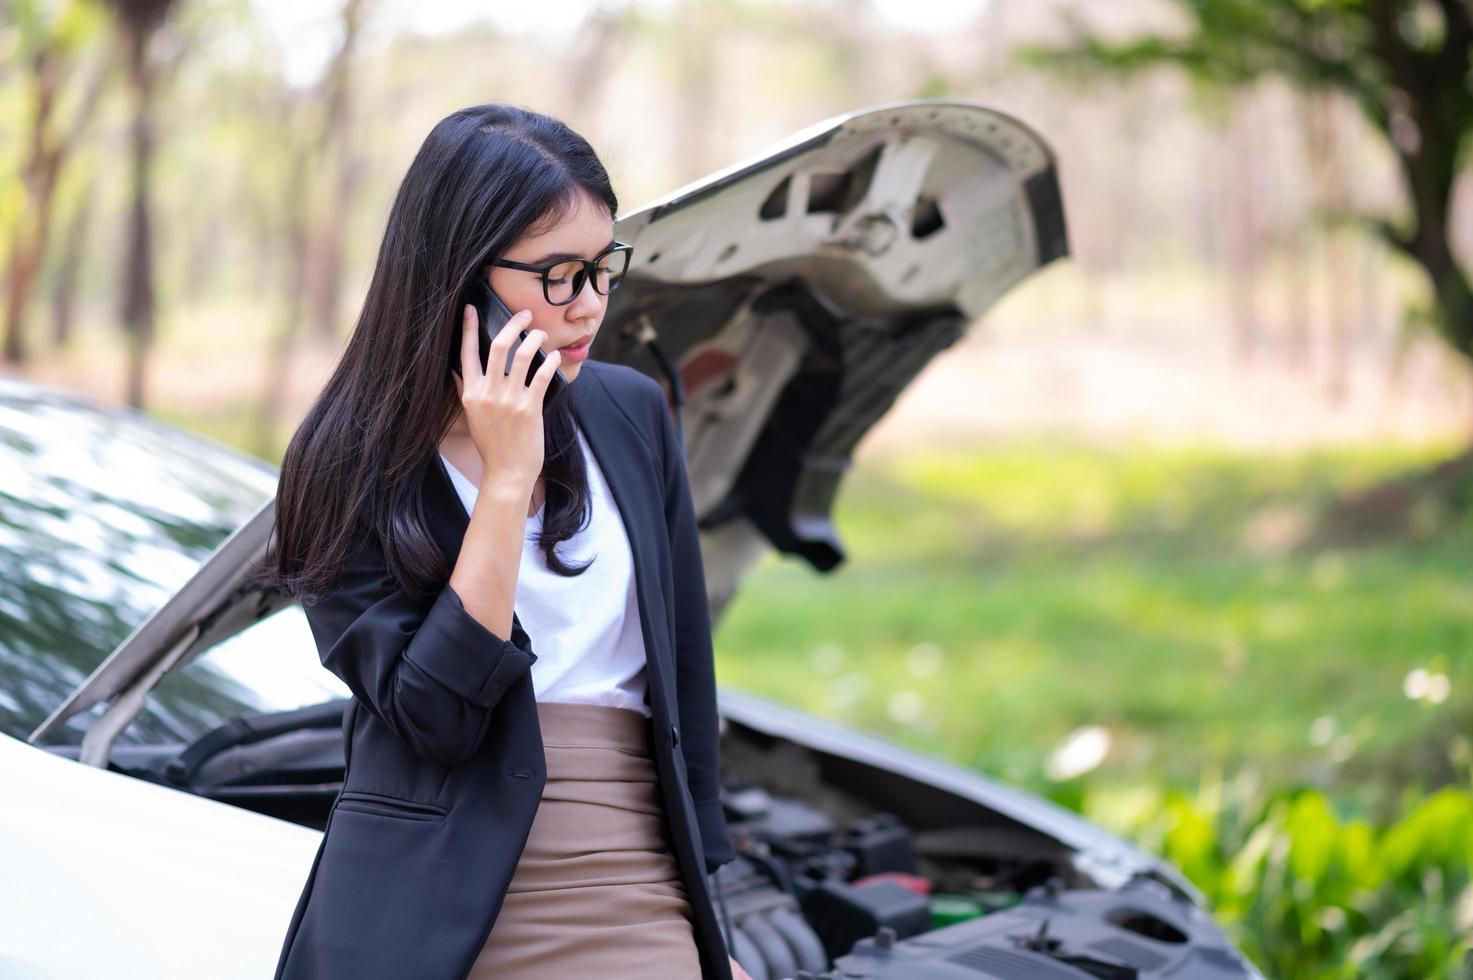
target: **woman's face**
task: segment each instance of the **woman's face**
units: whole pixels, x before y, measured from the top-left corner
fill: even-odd
[[[608,298],[596,292],[591,281],[585,279],[581,293],[566,305],[554,306],[545,299],[541,277],[537,273],[493,265],[490,274],[490,286],[514,315],[525,309],[531,311],[531,321],[525,329],[540,328],[548,334],[541,348],[546,352],[562,348],[587,347],[605,316]],[[520,238],[502,257],[507,260],[541,266],[563,258],[591,260],[613,244],[613,220],[602,207],[585,193],[580,192],[574,209],[556,225],[542,234]],[[569,382],[576,379],[586,353],[580,356],[563,349],[559,368]]]

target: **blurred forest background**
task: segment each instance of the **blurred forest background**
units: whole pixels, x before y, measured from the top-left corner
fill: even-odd
[[[1473,936],[1473,550],[1473,183],[1467,178],[1473,123],[1473,4],[1465,0],[683,0],[569,3],[546,9],[399,0],[0,0],[0,370],[136,407],[275,462],[352,328],[396,183],[431,125],[458,106],[502,99],[562,116],[600,150],[627,211],[835,114],[909,97],[973,99],[1016,115],[1050,142],[1058,158],[1072,254],[1016,288],[922,374],[863,444],[836,517],[851,557],[830,580],[773,556],[749,579],[717,628],[720,678],[963,762],[1073,807],[1174,860],[1209,896],[1219,918],[1268,975],[1288,977],[1466,977]]]

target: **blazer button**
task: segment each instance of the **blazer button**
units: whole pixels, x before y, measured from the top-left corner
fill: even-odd
[[[680,736],[679,729],[677,724],[671,724],[670,729],[672,745],[678,745]]]

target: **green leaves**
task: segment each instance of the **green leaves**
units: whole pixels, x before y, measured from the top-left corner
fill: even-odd
[[[1178,866],[1204,892],[1217,918],[1267,975],[1286,978],[1460,978],[1473,944],[1473,792],[1448,787],[1424,799],[1395,821],[1378,827],[1363,817],[1340,815],[1323,792],[1305,789],[1258,801],[1244,786],[1210,783],[1194,796],[1171,790],[1146,801],[1133,791],[1135,819],[1123,819],[1118,800],[1106,789],[1086,794],[1085,813],[1131,835]]]
[[[1183,29],[1110,40],[1076,22],[1073,42],[1063,47],[1024,47],[1016,53],[1021,63],[1047,69],[1079,83],[1102,76],[1124,77],[1163,67],[1179,69],[1201,87],[1222,91],[1246,88],[1275,77],[1304,89],[1337,92],[1352,100],[1367,122],[1382,134],[1398,160],[1415,219],[1406,232],[1394,228],[1379,214],[1364,217],[1424,269],[1433,299],[1429,310],[1436,327],[1454,350],[1473,359],[1473,283],[1457,260],[1446,230],[1458,220],[1452,208],[1453,186],[1473,144],[1473,4],[1456,0],[1174,0]]]

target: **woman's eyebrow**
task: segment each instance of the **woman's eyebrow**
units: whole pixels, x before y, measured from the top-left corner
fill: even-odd
[[[551,252],[537,259],[532,260],[527,264],[542,265],[569,259],[578,259],[582,257],[574,253],[568,252]],[[614,246],[615,239],[611,238],[607,244],[599,249],[600,253]]]

